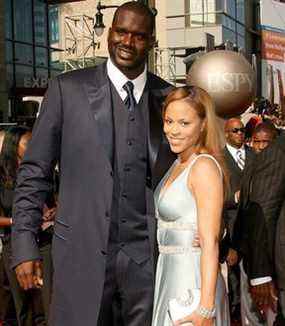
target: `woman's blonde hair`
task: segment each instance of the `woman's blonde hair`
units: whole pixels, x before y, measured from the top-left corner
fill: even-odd
[[[164,118],[167,107],[172,103],[176,101],[183,101],[191,107],[204,122],[204,127],[199,137],[195,152],[198,154],[207,153],[213,156],[220,163],[224,176],[224,181],[227,186],[228,182],[228,174],[225,165],[222,153],[222,149],[225,145],[223,129],[220,124],[217,116],[215,112],[215,106],[213,100],[207,92],[201,88],[196,86],[183,86],[185,87],[180,87],[173,90],[168,94],[163,106],[163,118]]]

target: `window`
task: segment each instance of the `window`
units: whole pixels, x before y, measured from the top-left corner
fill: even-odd
[[[50,42],[51,44],[60,42],[59,41],[59,22],[58,7],[56,6],[50,6],[49,11],[49,26],[50,38]]]
[[[230,16],[235,19],[236,17],[236,1],[234,0],[226,0],[225,3],[225,12]]]
[[[6,41],[6,63],[12,63],[13,61],[13,43],[10,41]]]
[[[41,47],[36,47],[35,50],[35,54],[36,66],[41,67],[47,67],[48,65],[48,57],[47,48]]]
[[[14,0],[14,26],[15,40],[20,41],[31,43],[32,43],[33,34],[32,31],[32,4],[31,0]]]
[[[237,20],[242,23],[246,22],[245,21],[245,11],[244,0],[237,0]]]
[[[16,86],[19,87],[31,87],[31,81],[33,78],[33,68],[31,67],[26,66],[22,65],[16,65]]]
[[[35,39],[35,43],[39,45],[47,45],[47,22],[46,5],[43,1],[39,0],[34,0],[34,21]]]
[[[19,43],[15,43],[15,63],[18,64],[33,65],[33,49],[31,45],[28,45]]]
[[[4,4],[5,20],[5,28],[6,38],[12,39],[12,21],[11,4],[11,0],[6,0]]]
[[[226,28],[223,28],[223,42],[230,41],[235,45],[236,45],[236,34],[232,31]]]

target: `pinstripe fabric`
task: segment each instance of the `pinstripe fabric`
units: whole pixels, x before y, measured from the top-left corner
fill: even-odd
[[[277,282],[278,287],[285,289],[285,136],[281,135],[278,139],[262,152],[256,156],[251,165],[246,168],[244,172],[244,183],[242,189],[239,212],[242,221],[240,229],[234,231],[242,234],[240,243],[243,247],[243,251],[245,255],[244,259],[246,263],[246,271],[250,279],[267,276],[272,276]]]

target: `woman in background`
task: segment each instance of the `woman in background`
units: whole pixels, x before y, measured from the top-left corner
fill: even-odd
[[[42,304],[40,290],[36,289],[28,291],[21,290],[16,278],[15,271],[10,268],[11,252],[11,236],[12,214],[12,208],[17,171],[25,152],[29,141],[31,137],[31,133],[28,128],[20,126],[16,126],[6,130],[0,157],[0,200],[3,216],[0,217],[0,227],[2,227],[4,232],[3,243],[3,259],[5,271],[8,277],[9,282],[15,306],[18,325],[23,326],[39,325],[44,326],[46,325]]]

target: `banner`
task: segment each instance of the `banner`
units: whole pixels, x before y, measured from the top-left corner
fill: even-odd
[[[285,3],[273,0],[260,0],[261,24],[261,48],[262,70],[262,96],[268,99],[273,104],[275,103],[280,105],[284,115],[285,113],[285,35]]]

